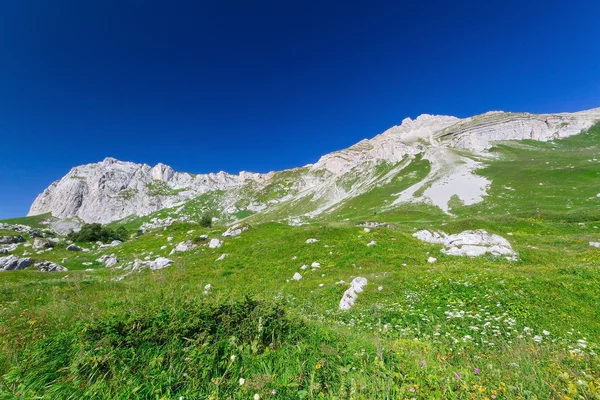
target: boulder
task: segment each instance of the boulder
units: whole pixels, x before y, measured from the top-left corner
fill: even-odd
[[[221,240],[214,238],[210,240],[209,244],[209,248],[214,249],[212,248],[217,248],[221,247],[223,243]]]
[[[77,252],[82,250],[81,248],[74,244],[70,244],[66,249],[66,250],[71,251]]]
[[[319,240],[315,238],[310,238],[306,240],[306,244],[309,244],[318,242]]]
[[[503,256],[511,260],[517,259],[517,254],[512,248],[508,240],[498,235],[489,233],[482,229],[478,230],[468,230],[457,234],[449,235],[443,232],[431,232],[427,230],[422,230],[413,234],[413,237],[425,242],[435,244],[440,244],[446,247],[440,251],[445,254],[453,256],[461,256],[476,257],[488,253],[494,256]]]
[[[169,266],[173,263],[173,260],[163,257],[158,257],[153,261],[147,262],[148,267],[152,270],[159,270],[165,268]]]
[[[175,252],[185,252],[194,249],[196,246],[189,240],[188,240],[178,244],[174,249]]]
[[[25,239],[21,236],[0,236],[0,245],[11,244],[20,243],[25,241]]]
[[[44,272],[64,272],[69,270],[63,266],[57,264],[49,261],[43,261],[35,264],[35,267],[39,269],[39,271]]]
[[[339,308],[341,310],[348,310],[354,305],[359,293],[361,293],[368,282],[366,278],[362,277],[357,277],[352,280],[350,288],[345,291],[340,301]]]
[[[34,239],[33,248],[34,249],[38,250],[41,249],[49,248],[53,247],[53,242],[52,244],[49,240],[37,237]]]
[[[301,280],[302,278],[302,276],[297,272],[293,275],[293,279],[297,281]]]
[[[0,246],[0,254],[7,254],[17,249],[19,245],[19,243],[13,243],[15,244],[1,245]]]
[[[247,223],[243,223],[241,224],[237,224],[232,226],[223,233],[222,236],[227,237],[232,237],[237,236],[250,229],[250,227]]]
[[[19,258],[13,255],[5,257],[0,257],[0,271],[21,270],[33,265],[33,260],[30,258]]]

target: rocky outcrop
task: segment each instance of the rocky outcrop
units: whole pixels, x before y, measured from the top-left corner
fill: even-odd
[[[65,267],[55,263],[48,261],[43,261],[35,264],[35,266],[39,271],[44,272],[62,272],[69,271]]]
[[[348,310],[353,307],[357,298],[359,293],[362,293],[364,288],[368,282],[366,278],[362,277],[357,277],[352,280],[350,288],[345,291],[339,305],[339,310]]]
[[[20,243],[25,241],[25,239],[21,236],[0,236],[0,245],[11,244]]]
[[[405,118],[399,126],[395,126],[369,140],[365,139],[348,148],[325,155],[314,164],[278,173],[256,174],[245,172],[235,175],[225,173],[192,175],[175,171],[162,163],[154,166],[124,162],[109,158],[99,163],[75,167],[62,179],[55,182],[36,198],[30,209],[29,216],[50,212],[55,217],[78,217],[87,222],[109,222],[131,215],[145,215],[163,208],[179,205],[200,194],[219,191],[219,205],[225,214],[234,215],[240,202],[247,211],[260,212],[287,202],[292,205],[296,202],[310,200],[312,210],[285,216],[291,224],[296,224],[341,205],[344,201],[367,192],[377,186],[388,183],[418,156],[430,162],[430,171],[425,179],[400,193],[390,206],[412,201],[426,201],[450,213],[449,201],[455,196],[467,206],[484,200],[490,181],[474,172],[485,164],[485,151],[498,141],[530,139],[549,140],[567,137],[589,128],[600,119],[600,108],[576,113],[540,114],[493,112],[462,119],[450,116],[422,115],[415,119]],[[147,222],[141,229],[146,230],[168,225],[187,216]],[[275,198],[261,199],[260,191],[281,183]],[[381,175],[377,168],[381,164],[394,167]],[[471,151],[467,157],[462,149]]]
[[[161,164],[152,167],[148,165],[120,161],[113,158],[107,158],[102,162],[75,167],[63,178],[55,182],[36,198],[30,209],[29,215],[36,215],[50,212],[55,217],[63,218],[76,216],[87,222],[96,222],[105,223],[132,215],[144,215],[163,208],[173,206],[194,196],[211,191],[227,189],[249,181],[262,181],[262,175],[245,173],[238,175],[231,175],[223,172],[207,174],[192,175],[173,171],[171,167]]]
[[[29,267],[34,264],[32,258],[19,258],[13,255],[6,257],[0,257],[0,272],[5,271],[10,271],[21,270]]]
[[[469,230],[457,234],[449,235],[443,232],[434,232],[426,230],[419,231],[413,234],[413,237],[425,242],[435,244],[440,244],[446,247],[440,251],[445,254],[453,256],[463,256],[474,257],[481,256],[488,253],[494,256],[504,256],[510,259],[516,259],[517,254],[512,248],[508,240],[498,235],[489,233],[482,229],[477,230]]]

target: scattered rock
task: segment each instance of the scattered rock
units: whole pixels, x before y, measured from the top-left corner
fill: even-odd
[[[315,238],[310,238],[306,240],[306,244],[309,244],[318,242],[319,240]]]
[[[297,272],[293,275],[293,279],[297,281],[301,280],[302,278],[302,276]]]
[[[495,234],[491,234],[484,230],[470,230],[459,233],[460,234],[449,235],[443,232],[431,232],[427,230],[422,230],[413,234],[413,237],[428,243],[441,244],[447,248],[441,250],[444,254],[455,256],[465,256],[474,257],[489,253],[495,256],[505,256],[509,259],[513,260],[517,258],[517,253],[513,250],[507,239]]]
[[[222,236],[227,237],[232,237],[237,236],[250,229],[250,227],[247,223],[243,223],[241,224],[237,224],[232,226],[223,233]]]
[[[0,245],[8,244],[12,244],[24,242],[26,240],[21,236],[0,236]]]
[[[218,239],[214,238],[210,240],[209,244],[209,248],[211,248],[212,249],[221,247],[223,243],[224,242]]]
[[[226,253],[224,253],[214,261],[220,261],[226,258],[229,255]]]
[[[307,265],[303,265],[299,268],[302,270],[305,270],[309,267]]]
[[[147,266],[152,270],[159,270],[165,268],[169,266],[173,263],[173,260],[163,257],[159,257],[153,261],[149,262],[147,262]]]
[[[589,242],[589,245],[596,248],[600,248],[600,242]]]
[[[19,243],[13,243],[15,244],[1,245],[0,246],[0,254],[7,254],[17,249],[19,245]]]
[[[187,241],[179,243],[173,250],[171,253],[176,252],[185,252],[194,249],[196,246],[189,240],[187,240]]]
[[[368,247],[372,247],[372,246],[376,245],[376,241],[372,241],[367,244]]]
[[[118,263],[118,259],[115,254],[110,254],[112,255],[104,255],[100,257],[100,258],[95,261],[97,261],[101,263],[104,263],[107,268],[109,268],[117,264]]]
[[[314,262],[311,264],[311,268],[316,269],[321,267],[321,264],[317,262]]]
[[[345,291],[339,305],[339,310],[347,310],[351,308],[354,304],[357,298],[359,293],[363,292],[364,287],[367,285],[367,279],[363,277],[357,277],[352,280],[350,288]]]
[[[65,267],[49,261],[43,261],[35,264],[35,267],[39,269],[42,272],[62,272],[69,271]]]
[[[66,250],[71,251],[78,252],[82,250],[81,248],[74,244],[69,244],[71,245],[67,246]]]
[[[170,242],[175,238],[172,237],[167,237],[167,241]]]
[[[364,228],[364,232],[368,233],[371,232],[371,229],[366,227]]]
[[[205,295],[211,294],[210,293],[212,290],[212,285],[210,284],[206,284],[208,285],[205,285],[203,293]]]
[[[104,244],[101,242],[98,243],[100,249],[110,248],[115,247],[122,244],[122,241],[117,240],[113,240],[112,242],[108,244]]]
[[[34,239],[33,248],[34,250],[44,249],[53,247],[53,243],[47,240],[42,238],[37,237]]]
[[[429,262],[427,263],[435,263],[437,260],[437,258],[433,257],[430,256],[427,261]]]
[[[33,260],[30,258],[19,258],[13,255],[5,257],[0,257],[0,272],[5,271],[17,270],[21,270],[33,265]]]

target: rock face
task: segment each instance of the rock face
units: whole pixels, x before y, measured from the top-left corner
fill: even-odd
[[[362,277],[357,277],[352,280],[350,288],[345,291],[339,305],[339,310],[347,310],[353,307],[358,296],[358,293],[361,293],[368,282],[366,278]]]
[[[105,223],[132,215],[144,215],[163,208],[172,206],[194,196],[215,190],[220,190],[240,185],[243,180],[262,181],[262,175],[245,173],[237,176],[224,173],[192,175],[173,171],[171,167],[161,164],[154,166],[119,161],[113,158],[107,158],[101,162],[75,167],[62,179],[55,182],[36,198],[30,209],[29,216],[51,212],[54,217],[64,218],[76,216],[87,222]]]
[[[19,258],[13,255],[6,257],[0,257],[0,272],[5,271],[17,270],[21,270],[33,265],[33,260],[30,258]]]
[[[480,229],[478,230],[470,230],[459,233],[460,234],[449,235],[443,232],[433,232],[426,230],[419,231],[413,234],[413,237],[428,243],[439,244],[446,246],[441,251],[447,255],[476,257],[489,253],[494,256],[504,256],[510,259],[516,259],[517,254],[512,248],[508,240],[498,235],[489,233],[484,230]]]
[[[163,208],[175,206],[201,194],[222,191],[219,204],[225,214],[233,215],[237,211],[236,204],[243,203],[246,211],[261,212],[286,202],[310,201],[312,210],[286,216],[290,224],[298,225],[307,219],[341,205],[344,201],[367,192],[378,185],[388,183],[418,156],[430,163],[430,172],[423,180],[400,193],[390,206],[405,202],[418,201],[429,202],[450,214],[449,202],[455,195],[466,205],[482,202],[490,182],[474,172],[485,164],[487,150],[497,141],[531,139],[543,141],[567,137],[587,129],[600,119],[600,108],[576,113],[540,114],[492,112],[464,119],[448,116],[422,115],[415,119],[405,118],[399,126],[395,126],[369,140],[365,139],[349,148],[325,155],[314,164],[278,173],[294,176],[277,189],[282,195],[270,200],[261,200],[260,191],[277,184],[277,173],[257,174],[242,172],[237,176],[225,173],[192,175],[178,172],[163,164],[152,166],[107,158],[102,162],[75,167],[63,178],[55,182],[36,198],[30,209],[29,216],[50,212],[55,217],[80,217],[83,221],[105,223],[133,215],[145,215]],[[380,177],[375,168],[383,163],[394,167]]]

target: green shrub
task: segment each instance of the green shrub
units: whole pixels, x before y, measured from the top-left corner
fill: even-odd
[[[79,232],[72,231],[68,234],[68,238],[74,242],[93,242],[97,241],[108,242],[115,240],[127,240],[128,231],[121,225],[116,231],[112,229],[97,223],[93,223],[91,224],[84,224]]]
[[[212,216],[208,214],[203,214],[200,220],[200,224],[202,227],[209,228],[212,226]]]

